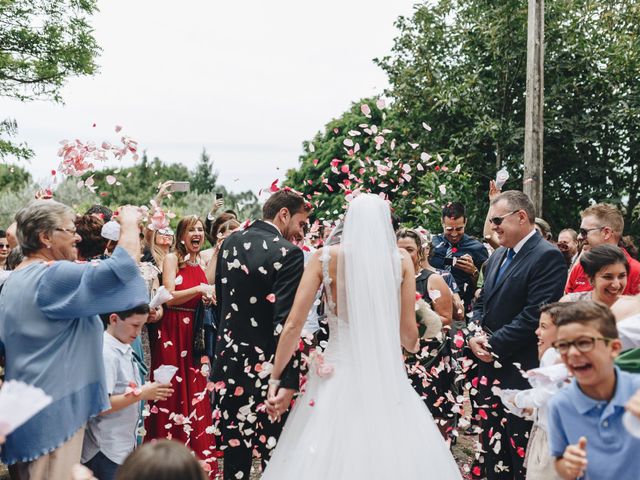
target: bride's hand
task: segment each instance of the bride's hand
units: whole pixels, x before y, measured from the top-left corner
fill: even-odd
[[[269,385],[268,396],[266,402],[265,402],[268,415],[272,421],[279,421],[282,414],[287,411],[291,403],[295,390],[287,388],[282,388],[276,385]]]

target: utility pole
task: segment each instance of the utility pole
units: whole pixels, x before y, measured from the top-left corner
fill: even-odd
[[[543,114],[544,92],[544,0],[528,0],[528,24],[527,57],[526,98],[525,129],[524,162],[524,175],[523,190],[530,198],[535,208],[537,216],[542,216],[543,186]]]

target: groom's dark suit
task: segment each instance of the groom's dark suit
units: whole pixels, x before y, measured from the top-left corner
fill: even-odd
[[[556,301],[562,296],[567,274],[566,264],[559,249],[535,233],[526,242],[499,277],[498,273],[507,256],[507,248],[499,248],[487,262],[484,286],[473,311],[473,321],[485,330],[489,336],[490,351],[498,356],[490,363],[478,361],[479,390],[478,401],[487,418],[482,422],[483,432],[480,438],[483,444],[486,474],[489,479],[523,478],[523,458],[531,423],[506,413],[500,400],[491,394],[491,388],[497,386],[503,389],[525,389],[531,387],[518,369],[527,370],[538,366],[536,329],[539,321],[539,306]],[[509,469],[503,472],[495,471],[500,462]],[[501,448],[495,447],[499,439]]]
[[[252,451],[255,447],[261,453],[263,460],[267,460],[285,422],[271,423],[264,409],[269,377],[264,370],[267,362],[272,363],[282,325],[288,316],[304,267],[303,252],[281,236],[276,227],[263,221],[256,221],[246,229],[232,234],[223,244],[218,256],[215,282],[219,323],[212,376],[216,386],[214,394],[214,414],[218,448],[224,448],[224,479],[249,478]],[[281,387],[297,389],[299,380],[297,362],[293,360],[281,377]],[[236,476],[242,470],[243,477]]]

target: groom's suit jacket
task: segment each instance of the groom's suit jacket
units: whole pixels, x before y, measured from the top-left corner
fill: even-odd
[[[486,376],[491,387],[493,381],[498,380],[500,388],[530,388],[528,381],[524,379],[518,367],[527,370],[538,366],[536,329],[539,321],[539,309],[541,305],[557,301],[562,297],[567,274],[566,264],[559,249],[535,233],[523,246],[497,282],[496,278],[507,253],[507,248],[498,248],[487,262],[484,285],[473,311],[473,321],[487,332],[490,336],[489,342],[492,352],[498,355],[497,361],[489,364],[479,361],[479,377]]]
[[[263,221],[255,221],[252,225],[231,235],[224,241],[217,258],[216,283],[217,310],[219,323],[212,374],[213,381],[217,382],[214,398],[215,415],[220,415],[219,422],[222,443],[227,444],[231,438],[243,440],[260,430],[247,414],[256,410],[266,397],[268,376],[263,371],[266,362],[273,363],[276,348],[280,332],[292,306],[294,297],[304,269],[303,251],[282,237],[274,226]],[[298,361],[292,361],[283,373],[281,386],[297,389],[299,381]]]

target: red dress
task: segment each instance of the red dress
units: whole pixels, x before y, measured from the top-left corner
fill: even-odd
[[[150,332],[152,371],[163,364],[177,366],[178,370],[171,382],[175,392],[167,401],[150,402],[151,413],[146,420],[145,427],[147,431],[145,441],[164,438],[169,438],[182,442],[210,465],[213,474],[218,470],[214,457],[215,443],[214,435],[206,430],[212,431],[212,413],[207,385],[207,377],[200,372],[200,359],[194,359],[192,353],[194,312],[200,300],[199,295],[182,304],[165,308],[163,317]],[[187,264],[178,270],[175,290],[184,290],[208,282],[201,267]]]

